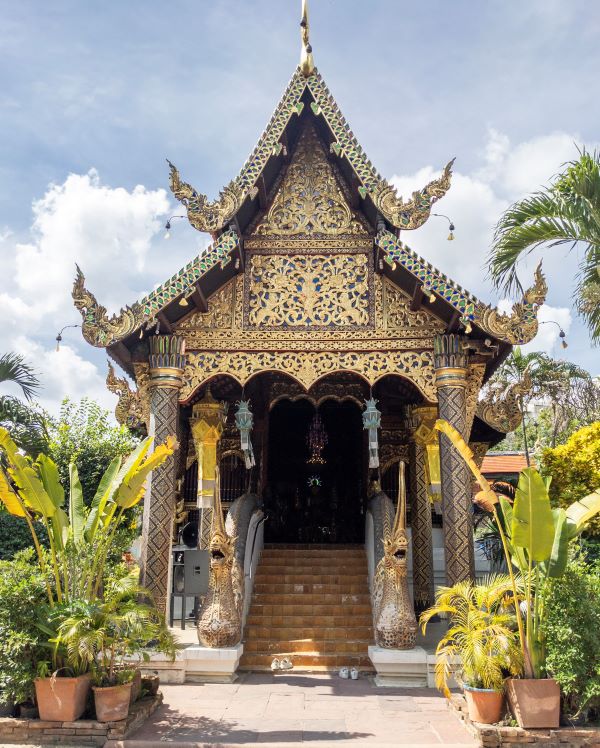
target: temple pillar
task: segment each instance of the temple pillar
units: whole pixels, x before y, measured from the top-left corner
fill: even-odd
[[[159,611],[166,613],[174,513],[176,497],[176,468],[178,457],[175,452],[151,473],[144,503],[141,565],[141,582],[152,594]],[[178,395],[183,382],[182,376],[185,363],[184,339],[173,335],[158,335],[150,338],[149,375],[150,401],[150,423],[149,434],[154,437],[154,444],[162,444],[169,435],[175,436],[178,432]]]
[[[472,519],[471,481],[468,467],[446,435],[440,434],[441,483],[446,579],[449,586],[466,579],[474,579],[474,553]],[[453,334],[438,335],[434,340],[434,351],[439,417],[449,422],[468,442],[466,396],[468,358],[461,336]]]
[[[223,431],[226,414],[225,404],[214,399],[209,388],[203,399],[193,406],[192,417],[190,422],[192,435],[198,463],[198,506],[200,510],[200,519],[198,541],[198,548],[203,549],[208,549],[210,544],[217,459],[217,447]]]
[[[416,610],[421,611],[432,605],[434,601],[434,581],[431,500],[429,490],[428,472],[426,462],[428,458],[427,454],[426,443],[414,430],[409,447],[409,462],[410,490],[412,498],[412,513],[411,522],[413,569],[413,597]],[[422,406],[411,408],[411,426],[421,434],[425,428],[430,435],[437,415],[437,407]]]

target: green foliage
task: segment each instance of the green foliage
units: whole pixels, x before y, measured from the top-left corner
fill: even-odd
[[[435,604],[421,615],[420,621],[424,634],[428,622],[433,616],[442,614],[449,616],[449,627],[436,649],[436,686],[448,696],[448,681],[452,673],[452,666],[458,656],[462,660],[462,672],[459,677],[468,687],[491,689],[502,692],[506,675],[520,675],[523,666],[521,649],[515,623],[515,616],[506,605],[512,593],[512,580],[506,575],[492,575],[478,585],[466,580],[451,587],[442,587],[437,591]]]
[[[560,683],[564,710],[571,717],[589,708],[600,708],[600,564],[587,564],[581,554],[577,554],[569,562],[564,575],[558,579],[551,580],[545,592],[545,601],[543,627],[546,643],[546,659],[548,672]]]
[[[69,467],[73,462],[77,469],[84,496],[90,503],[102,476],[115,457],[122,457],[132,452],[138,442],[137,438],[124,426],[113,425],[108,412],[89,399],[83,398],[79,404],[74,403],[67,398],[63,401],[58,421],[52,421],[49,425],[50,446],[49,455],[58,467],[62,485],[69,485]]]
[[[544,450],[542,458],[542,467],[544,474],[551,477],[550,496],[554,506],[565,507],[589,494],[600,485],[600,420],[592,425],[582,428],[572,435],[565,444],[552,449]],[[586,536],[600,540],[600,516],[591,520],[586,531]]]
[[[43,604],[46,596],[44,580],[34,557],[34,550],[19,552],[12,561],[0,561],[0,702],[22,702],[31,698],[33,693],[33,680],[36,676],[37,662],[45,658],[42,636],[36,625],[35,610]]]
[[[32,537],[28,528],[21,518],[15,517],[2,509],[0,512],[0,560],[10,560],[18,552],[29,548],[33,549]],[[42,523],[36,521],[36,530],[40,543],[44,547],[48,547],[48,537],[45,528]]]

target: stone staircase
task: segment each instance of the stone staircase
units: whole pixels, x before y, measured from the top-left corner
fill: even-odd
[[[358,667],[361,671],[374,670],[367,654],[369,644],[373,643],[371,603],[369,594],[367,561],[364,549],[359,546],[287,545],[265,545],[254,581],[253,595],[244,633],[244,652],[240,665],[240,670],[269,670],[273,659],[287,656],[292,660],[295,670],[327,671],[337,669],[344,665]]]

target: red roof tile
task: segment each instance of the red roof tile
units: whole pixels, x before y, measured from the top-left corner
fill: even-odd
[[[512,473],[517,474],[523,469],[527,467],[527,463],[525,455],[520,453],[514,454],[488,453],[484,458],[481,469],[483,474],[501,474]],[[531,466],[535,468],[535,462],[530,458]]]

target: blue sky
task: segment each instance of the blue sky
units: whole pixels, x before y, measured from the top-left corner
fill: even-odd
[[[79,321],[69,299],[74,262],[78,260],[99,300],[113,310],[135,299],[172,274],[204,246],[207,239],[179,221],[171,241],[164,242],[161,228],[169,214],[180,212],[168,193],[166,156],[176,163],[185,179],[212,196],[236,174],[261,133],[298,61],[300,0],[189,2],[91,0],[14,3],[0,0],[0,271],[0,313],[4,320],[0,350],[19,350],[34,359],[45,379],[44,403],[53,410],[64,394],[91,395],[110,405],[113,397],[104,391],[105,356],[83,343],[77,330],[67,334],[61,354],[54,354],[54,335],[62,325]],[[454,186],[438,210],[451,215],[457,226],[456,242],[446,243],[444,222],[433,220],[405,239],[410,246],[486,301],[498,301],[485,276],[485,259],[494,223],[507,204],[546,182],[575,151],[575,143],[594,147],[599,141],[600,4],[595,0],[433,0],[427,3],[381,0],[310,0],[311,40],[319,69],[372,162],[407,195],[456,155]],[[590,348],[586,331],[571,312],[572,278],[578,258],[558,250],[546,256],[550,290],[545,318],[558,320],[568,331],[569,357],[599,374],[598,351]],[[553,325],[546,325],[535,346],[560,356]],[[531,278],[531,265],[523,270],[523,282]]]

